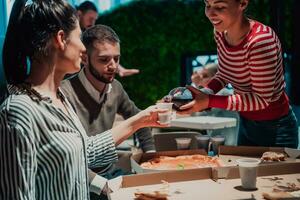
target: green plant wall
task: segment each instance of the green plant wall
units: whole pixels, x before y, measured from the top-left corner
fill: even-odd
[[[113,28],[117,33],[121,40],[121,54],[122,52],[121,64],[127,68],[137,68],[141,70],[140,74],[120,79],[124,87],[131,98],[140,108],[144,108],[154,103],[168,93],[170,89],[179,86],[180,82],[180,67],[182,55],[190,52],[207,51],[215,51],[216,47],[213,37],[213,27],[205,16],[204,10],[205,8],[202,0],[194,1],[166,0],[162,1],[148,0],[142,1],[135,1],[123,7],[121,7],[109,13],[105,13],[98,18],[97,23],[105,24]],[[248,10],[250,16],[266,24],[270,23],[269,8],[269,0],[252,0]]]

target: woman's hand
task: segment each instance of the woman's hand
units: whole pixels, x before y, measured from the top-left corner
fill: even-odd
[[[184,105],[179,108],[180,110],[176,112],[179,114],[190,114],[196,112],[198,112],[204,110],[208,108],[209,99],[208,95],[195,88],[191,86],[186,86],[186,88],[190,90],[193,96],[193,98],[194,100]]]
[[[140,111],[136,116],[137,117],[136,122],[139,128],[148,127],[167,127],[170,125],[166,124],[161,124],[159,121],[158,117],[158,113],[163,113],[168,112],[168,109],[160,109],[155,105],[153,105],[144,110]]]
[[[124,121],[111,129],[112,134],[116,145],[120,144],[120,143],[126,139],[138,130],[138,129],[146,127],[167,127],[170,125],[168,124],[163,124],[159,123],[158,118],[158,113],[164,113],[169,111],[166,109],[160,109],[156,106],[151,106],[146,109],[141,111],[140,112]]]

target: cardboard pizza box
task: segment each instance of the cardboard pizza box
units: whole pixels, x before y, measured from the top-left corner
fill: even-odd
[[[220,146],[219,149],[219,157],[224,163],[224,165],[228,166],[232,166],[236,165],[235,159],[236,160],[242,157],[246,157],[261,158],[263,154],[264,153],[268,151],[283,153],[287,154],[288,156],[285,162],[289,162],[292,163],[296,162],[300,162],[299,156],[300,154],[300,150],[287,148],[279,147],[265,147],[245,146]]]
[[[151,159],[156,158],[160,156],[169,156],[174,157],[182,155],[194,155],[196,154],[207,155],[206,151],[202,149],[196,149],[194,150],[185,150],[169,151],[165,151],[149,153],[139,153],[132,155],[130,159],[131,161],[131,163],[132,171],[139,174],[140,173],[160,172],[165,171],[170,171],[168,170],[160,170],[144,169],[139,165],[142,163],[148,161]]]
[[[293,179],[299,179],[300,175],[300,163],[282,163],[275,167],[274,165],[268,166],[260,166],[258,170],[258,176],[259,174],[257,185],[258,189],[254,191],[241,191],[236,188],[241,185],[241,181],[240,181],[237,167],[232,167],[227,179],[213,180],[214,172],[212,168],[193,169],[177,171],[167,171],[156,173],[149,173],[125,176],[109,181],[109,187],[113,190],[108,196],[110,200],[131,200],[135,198],[134,193],[138,191],[155,191],[160,190],[164,186],[163,182],[167,183],[168,187],[167,190],[170,195],[169,199],[183,200],[190,199],[210,199],[262,199],[262,192],[272,192],[272,186],[276,183],[271,179],[278,178],[284,178],[282,179],[277,179],[289,182]]]
[[[261,168],[259,173],[262,175],[270,175],[278,173],[279,174],[283,173],[287,174],[290,169],[293,173],[293,166],[300,166],[300,159],[296,158],[299,156],[299,150],[279,147],[264,147],[242,146],[220,146],[219,149],[219,155],[218,155],[220,159],[224,165],[224,167],[216,168],[213,169],[213,178],[215,179],[235,177],[237,176],[238,168],[236,160],[241,158],[250,157],[257,158],[261,158],[263,154],[268,151],[278,152],[282,153],[286,153],[288,156],[285,161],[273,162],[262,162],[259,167]]]
[[[226,177],[227,172],[222,172],[232,167],[237,167],[237,163],[236,160],[242,158],[249,157],[260,158],[264,152],[270,151],[279,152],[283,153],[283,152],[288,153],[289,157],[285,161],[277,162],[266,162],[261,165],[269,165],[267,166],[276,165],[283,163],[299,163],[300,159],[292,157],[299,154],[297,154],[299,150],[292,149],[288,149],[287,152],[285,148],[277,147],[264,147],[242,146],[219,146],[219,154],[218,156],[223,166],[216,169],[214,169],[220,171],[218,177],[218,178],[222,178]],[[140,153],[130,156],[132,171],[136,173],[147,173],[151,172],[168,171],[166,170],[143,169],[140,165],[141,163],[160,156],[171,156],[173,157],[181,155],[192,155],[197,154],[206,155],[205,151],[201,149],[196,150],[190,150],[172,151],[168,151],[148,153]]]
[[[236,160],[241,158],[246,157],[261,158],[264,152],[271,151],[283,153],[284,152],[284,148],[278,147],[263,147],[245,146],[219,146],[219,152],[218,157],[221,159],[225,166],[235,166],[237,165]]]
[[[291,163],[285,162],[276,162],[278,163],[260,164],[258,167],[258,176],[265,176],[276,175],[289,174],[300,173],[300,162]],[[224,179],[233,179],[238,178],[240,177],[239,172],[239,167],[237,166],[230,166],[228,167],[212,168],[212,178],[213,180]]]
[[[110,200],[117,200],[121,199],[125,200],[134,199],[134,194],[138,189],[145,190],[158,190],[162,187],[162,183],[176,184],[178,188],[182,188],[183,185],[187,185],[188,189],[195,187],[195,183],[201,182],[203,181],[209,188],[213,187],[218,184],[212,180],[212,172],[211,168],[202,168],[200,169],[192,169],[171,171],[167,171],[152,173],[148,173],[132,175],[128,175],[116,178],[109,181],[108,185],[112,192],[108,196]]]

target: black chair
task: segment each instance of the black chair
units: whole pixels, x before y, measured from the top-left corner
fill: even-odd
[[[156,149],[156,151],[168,151],[177,150],[177,145],[175,139],[176,138],[191,138],[192,140],[191,139],[190,149],[196,149],[198,148],[197,143],[195,136],[202,134],[198,132],[185,131],[181,131],[179,132],[164,132],[156,133],[153,135]]]
[[[4,101],[7,96],[8,93],[6,85],[0,85],[0,104]]]

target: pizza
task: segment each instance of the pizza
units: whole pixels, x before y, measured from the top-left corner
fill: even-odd
[[[286,155],[283,153],[269,151],[264,153],[263,154],[261,158],[261,160],[266,161],[284,161],[286,159]]]
[[[168,200],[169,192],[169,183],[163,180],[161,180],[162,184],[162,187],[160,189],[156,190],[145,191],[145,190],[142,191],[138,189],[137,190],[134,194],[135,196],[135,200]]]
[[[203,155],[198,154],[194,155],[185,155],[173,157],[167,156],[162,156],[155,158],[152,159],[146,162],[141,163],[141,167],[145,169],[165,170],[169,170],[192,169],[210,167],[218,167],[222,166],[220,160],[218,159],[220,158],[207,156]]]
[[[134,193],[135,197],[135,200],[168,200],[168,194],[160,191],[150,191],[152,192],[146,191],[138,191],[140,192],[136,192]]]
[[[288,199],[292,200],[293,199],[300,199],[300,185],[298,185],[294,183],[286,183],[285,185],[281,185],[275,184],[273,187],[273,191],[271,192],[265,192],[262,194],[265,199],[271,200]]]
[[[269,200],[273,200],[288,199],[292,199],[293,197],[290,193],[286,192],[266,192],[262,193],[263,198]]]

